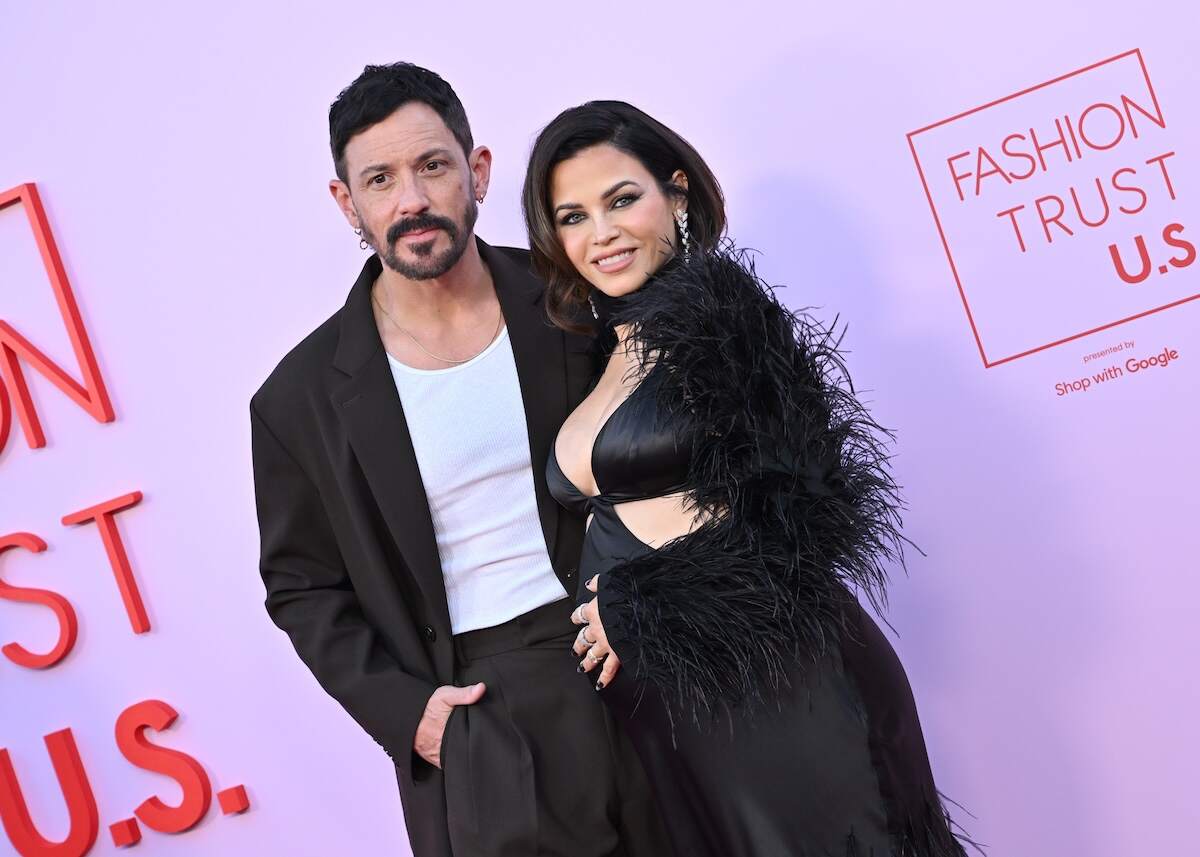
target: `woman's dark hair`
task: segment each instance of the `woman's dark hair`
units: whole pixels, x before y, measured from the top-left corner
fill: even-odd
[[[407,62],[399,62],[389,65],[367,65],[357,79],[339,93],[329,110],[330,145],[337,175],[341,181],[348,183],[344,157],[346,146],[351,138],[365,129],[382,121],[409,102],[421,102],[435,110],[468,156],[474,147],[472,135],[463,106],[451,86],[434,72]]]
[[[623,101],[592,101],[562,112],[541,131],[533,145],[524,185],[522,201],[534,270],[547,282],[546,311],[552,322],[564,329],[580,332],[590,329],[578,322],[591,285],[582,278],[566,255],[557,235],[550,196],[550,181],[554,167],[593,145],[608,144],[638,160],[658,183],[664,195],[687,198],[690,242],[701,251],[715,248],[726,227],[723,195],[715,176],[696,150],[680,135],[637,108]],[[676,170],[682,170],[688,180],[687,191],[669,181]]]

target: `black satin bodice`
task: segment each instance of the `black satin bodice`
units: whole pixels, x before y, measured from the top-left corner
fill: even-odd
[[[591,468],[600,494],[593,496],[586,495],[565,476],[555,454],[556,442],[552,444],[547,467],[547,477],[550,493],[563,506],[582,514],[595,511],[596,503],[612,504],[664,496],[685,490],[691,451],[690,427],[686,420],[662,416],[656,401],[656,391],[663,373],[655,366],[608,417],[596,436],[591,454]]]

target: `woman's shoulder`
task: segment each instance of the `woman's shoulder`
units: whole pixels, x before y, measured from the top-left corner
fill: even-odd
[[[832,355],[833,330],[825,328],[807,311],[811,308],[789,309],[755,269],[754,251],[738,247],[728,240],[717,247],[666,264],[644,287],[632,295],[618,320],[632,323],[631,338],[648,359],[661,359],[677,371],[671,373],[680,381],[696,380],[709,390],[734,388],[763,373],[777,375],[782,382],[820,370],[813,362]]]
[[[736,351],[751,355],[790,350],[792,346],[821,333],[821,327],[808,312],[809,306],[792,311],[780,301],[775,288],[760,277],[755,264],[756,251],[736,245],[726,239],[716,247],[671,260],[632,297],[620,320],[633,322],[635,336],[651,354],[670,349],[678,353],[736,356]]]
[[[625,316],[636,321],[654,319],[667,312],[680,323],[702,320],[714,324],[738,322],[738,317],[723,314],[722,310],[777,304],[773,288],[758,275],[755,263],[755,251],[741,247],[726,239],[715,247],[672,258],[649,280],[644,288],[632,295]]]

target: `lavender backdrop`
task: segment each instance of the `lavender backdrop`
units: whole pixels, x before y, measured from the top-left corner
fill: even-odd
[[[408,854],[391,762],[318,687],[262,610],[248,440],[247,398],[287,349],[342,303],[363,256],[328,195],[327,104],[367,63],[409,59],[440,71],[460,92],[478,140],[495,151],[495,177],[477,229],[491,243],[523,244],[517,193],[532,135],[561,108],[598,96],[628,99],[684,133],[710,161],[728,193],[732,235],[763,252],[760,267],[794,306],[814,304],[849,321],[850,366],[880,420],[898,430],[895,465],[911,505],[906,531],[925,550],[895,582],[890,620],[917,696],[940,787],[978,816],[962,819],[996,857],[1115,857],[1188,853],[1199,752],[1194,736],[1197,571],[1198,300],[989,370],[983,367],[905,136],[915,129],[1136,47],[1141,49],[1168,126],[1142,155],[1171,148],[1175,198],[1099,241],[1100,246],[1177,221],[1200,232],[1200,122],[1195,8],[1184,2],[850,4],[769,3],[424,5],[364,3],[4,4],[0,11],[0,189],[37,181],[118,416],[100,426],[35,373],[28,376],[49,446],[30,451],[18,426],[0,455],[0,534],[30,529],[51,543],[45,555],[9,552],[0,563],[3,580],[63,592],[80,613],[80,643],[58,668],[34,673],[0,659],[0,747],[8,748],[42,834],[61,838],[67,820],[41,736],[72,726],[101,809],[100,855],[115,852],[106,828],[151,794],[177,801],[174,783],[125,764],[111,738],[115,716],[130,703],[157,696],[183,713],[158,742],[196,754],[219,788],[245,782],[254,806],[242,817],[211,812],[193,831],[170,837],[144,829],[143,850],[176,854]],[[20,209],[0,211],[0,315],[74,373],[74,361]],[[94,530],[62,528],[61,515],[136,488],[146,498],[119,521],[155,629],[132,635]],[[1128,339],[1142,357],[1173,346],[1178,361],[1064,398],[1053,386],[1095,372],[1082,356]],[[1122,287],[1081,269],[1074,255],[1042,252],[1021,282],[1085,305],[1088,294]],[[55,636],[48,610],[0,600],[0,640],[45,650]],[[980,269],[1014,259],[983,226],[956,245]],[[1200,292],[1199,265],[1144,284],[1172,299]],[[1040,311],[1034,291],[987,318],[1011,331]],[[1096,162],[1052,174],[1023,198],[1090,181]],[[996,132],[1053,121],[1031,107]]]

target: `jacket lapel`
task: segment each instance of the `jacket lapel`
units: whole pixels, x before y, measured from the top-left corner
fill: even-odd
[[[343,423],[356,462],[367,482],[388,529],[432,610],[446,631],[450,625],[443,578],[433,524],[409,430],[371,306],[371,289],[382,268],[378,255],[370,255],[348,297],[341,314],[339,340],[332,365],[348,377],[330,393],[331,404]]]
[[[430,510],[404,412],[376,325],[371,305],[371,288],[382,269],[378,256],[373,254],[366,262],[341,312],[339,340],[332,365],[348,377],[330,393],[331,403],[343,423],[354,454],[392,536],[428,602],[449,628],[444,580]],[[512,343],[527,423],[537,505],[547,548],[553,558],[558,509],[545,484],[544,468],[553,438],[565,414],[567,402],[565,359],[562,333],[545,321],[541,303],[543,287],[531,274],[477,238],[480,253],[491,272]]]

